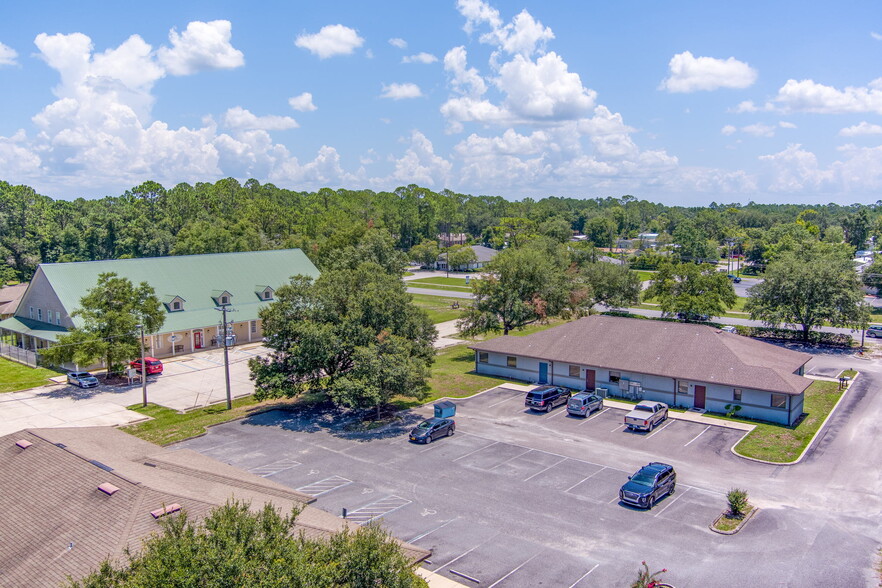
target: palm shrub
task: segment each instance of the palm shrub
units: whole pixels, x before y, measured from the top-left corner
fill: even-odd
[[[630,584],[630,588],[655,588],[663,585],[658,578],[661,574],[668,572],[666,568],[651,573],[646,562],[646,561],[641,561],[642,569],[638,570],[638,578]]]
[[[741,518],[745,513],[749,507],[748,494],[745,490],[734,488],[727,493],[727,497],[731,518]]]

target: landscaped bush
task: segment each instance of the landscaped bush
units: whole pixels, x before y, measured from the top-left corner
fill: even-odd
[[[757,327],[736,325],[737,334],[759,339],[769,339],[774,340],[799,342],[803,341],[803,335],[802,331],[790,329],[770,327]],[[851,347],[853,343],[852,335],[815,331],[811,331],[809,337],[809,344],[840,347]]]
[[[734,488],[727,493],[727,498],[730,512],[729,516],[733,518],[741,518],[747,511],[749,507],[748,494],[746,491],[736,488]]]

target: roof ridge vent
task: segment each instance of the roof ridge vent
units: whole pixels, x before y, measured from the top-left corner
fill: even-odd
[[[168,505],[150,512],[151,516],[155,519],[157,519],[165,515],[173,513],[182,509],[181,505],[177,503],[172,504]]]
[[[25,439],[20,439],[14,444],[17,446],[22,449],[26,449],[32,445],[33,445],[33,443]]]
[[[112,484],[108,483],[103,483],[98,486],[98,490],[110,496],[120,490],[119,488]]]

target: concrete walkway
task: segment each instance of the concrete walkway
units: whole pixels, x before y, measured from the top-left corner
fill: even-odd
[[[435,326],[439,335],[434,345],[436,349],[440,349],[459,344],[465,341],[456,337],[460,334],[456,326],[457,319],[453,320],[435,324]]]

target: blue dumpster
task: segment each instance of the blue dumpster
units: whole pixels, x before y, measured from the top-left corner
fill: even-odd
[[[449,401],[442,401],[434,404],[434,416],[437,418],[450,418],[454,416],[456,411],[456,406],[453,402]]]

